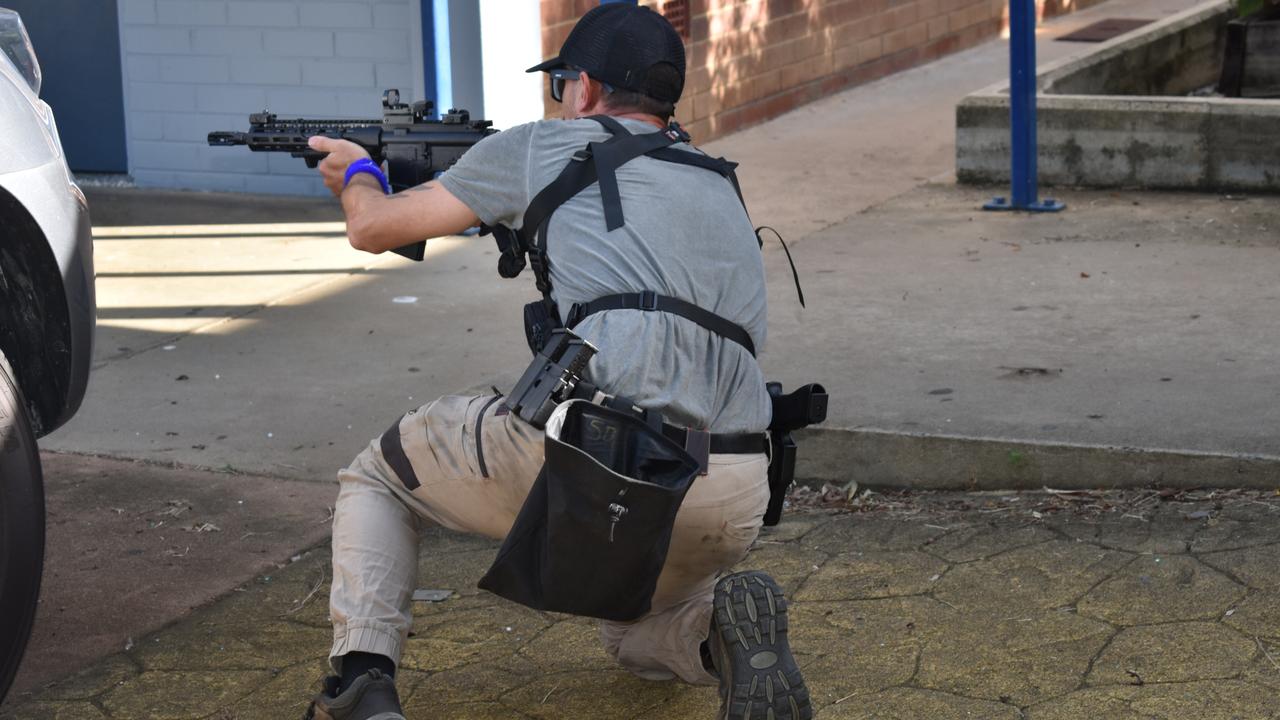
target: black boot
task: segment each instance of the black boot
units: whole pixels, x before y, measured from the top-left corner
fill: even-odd
[[[336,694],[341,680],[336,676],[326,677],[322,692],[314,698],[303,720],[405,720],[395,687],[393,679],[378,670],[374,669],[359,677],[342,694]]]
[[[811,720],[813,713],[809,696],[799,669],[789,649],[785,597],[776,582],[764,572],[751,571],[731,574],[719,580],[715,589],[712,621],[708,647],[719,681],[721,704],[718,720],[742,720],[746,718],[775,718],[779,720]]]

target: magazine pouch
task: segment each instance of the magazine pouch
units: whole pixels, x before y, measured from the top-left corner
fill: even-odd
[[[697,460],[653,426],[637,415],[575,399],[557,407],[545,427],[545,463],[498,554],[478,587],[531,608],[618,621],[632,621],[647,613],[668,549],[677,512],[699,468]]]

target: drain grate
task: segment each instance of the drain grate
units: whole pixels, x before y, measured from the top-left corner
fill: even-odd
[[[1117,18],[1108,18],[1089,25],[1056,39],[1059,41],[1078,42],[1103,42],[1153,22],[1153,20],[1143,19]]]

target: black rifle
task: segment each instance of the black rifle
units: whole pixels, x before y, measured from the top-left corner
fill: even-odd
[[[418,101],[411,104],[401,103],[398,89],[387,89],[382,96],[383,116],[381,120],[363,119],[281,119],[271,112],[254,113],[249,116],[250,128],[248,132],[218,131],[208,133],[208,143],[212,146],[244,145],[257,152],[286,152],[305,161],[313,169],[327,154],[310,149],[307,139],[317,135],[351,141],[363,147],[377,164],[387,163],[388,179],[394,192],[425,183],[454,164],[472,146],[488,135],[498,132],[488,120],[472,120],[467,110],[450,109],[440,120],[429,119],[435,105],[429,101]],[[423,260],[425,240],[394,250],[399,254],[416,261]]]

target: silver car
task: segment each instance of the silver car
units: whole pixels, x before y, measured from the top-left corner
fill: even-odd
[[[43,564],[44,528],[43,484],[35,440],[66,422],[77,411],[85,392],[91,356],[95,311],[91,230],[87,203],[65,160],[52,111],[39,97],[41,79],[39,66],[18,14],[0,7],[0,619],[0,701],[10,687],[31,630]]]

